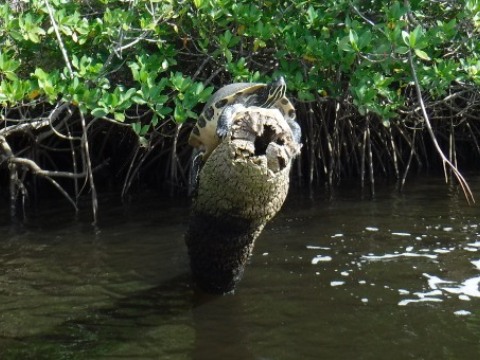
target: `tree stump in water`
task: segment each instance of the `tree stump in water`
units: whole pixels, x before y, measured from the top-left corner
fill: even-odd
[[[301,146],[297,141],[289,125],[277,109],[267,109],[255,107],[248,107],[233,114],[233,121],[228,135],[214,150],[201,169],[198,180],[198,184],[186,237],[193,279],[200,288],[210,293],[227,293],[233,291],[237,283],[242,277],[246,263],[253,250],[254,243],[266,224],[280,209],[287,195],[289,186],[289,173],[293,159],[299,153]]]

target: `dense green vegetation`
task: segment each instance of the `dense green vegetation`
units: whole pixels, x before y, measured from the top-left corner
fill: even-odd
[[[333,185],[343,178],[357,176],[372,189],[378,175],[404,180],[412,169],[447,168],[453,171],[468,194],[468,187],[456,169],[457,165],[478,169],[480,128],[477,122],[480,63],[480,1],[412,1],[344,0],[334,1],[158,0],[10,0],[0,6],[0,167],[2,190],[8,189],[13,212],[18,199],[25,199],[34,188],[38,177],[44,178],[60,190],[75,206],[81,194],[90,190],[95,205],[95,186],[112,186],[125,194],[133,184],[168,184],[182,187],[187,177],[190,150],[185,143],[191,124],[214,89],[233,81],[267,81],[280,75],[285,76],[304,134],[304,150],[295,175],[298,181],[312,185],[323,181]]]

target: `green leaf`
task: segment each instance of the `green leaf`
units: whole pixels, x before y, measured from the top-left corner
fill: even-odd
[[[253,50],[256,51],[260,48],[265,48],[267,45],[265,41],[261,39],[257,38],[255,38],[254,41],[254,46]]]
[[[403,30],[401,34],[402,36],[402,40],[403,38],[404,43],[410,47],[410,34],[406,31]]]
[[[151,125],[154,127],[158,125],[159,120],[157,115],[155,113],[152,117],[152,119],[150,121]]]
[[[136,123],[132,123],[131,126],[133,130],[136,134],[140,134],[142,126],[143,125],[139,122],[134,122]]]
[[[353,52],[353,49],[348,36],[344,36],[339,42],[338,40],[338,48],[340,51],[347,52]]]
[[[42,69],[40,68],[36,68],[34,74],[39,80],[46,80],[48,77],[48,73],[47,73]]]
[[[164,69],[164,71],[168,69],[169,65],[167,58],[166,60],[165,58],[162,62],[161,67],[163,71]]]
[[[205,4],[206,3],[205,0],[193,0],[194,4],[197,9],[201,9]]]
[[[213,92],[214,88],[215,87],[210,86],[210,87],[204,89],[200,92],[199,97],[199,101],[202,102],[202,103],[207,101]]]
[[[308,22],[312,25],[318,17],[318,13],[315,11],[314,7],[310,5],[307,11],[308,18]]]
[[[4,74],[6,78],[12,81],[14,81],[18,79],[17,75],[15,73],[11,72],[5,72]]]
[[[361,50],[367,47],[371,44],[372,36],[372,35],[371,31],[367,30],[362,33],[358,40],[358,48]]]
[[[177,104],[174,110],[174,118],[177,123],[183,123],[187,118],[186,110],[181,105]]]
[[[418,49],[416,49],[414,50],[416,55],[420,58],[427,61],[430,61],[431,59],[425,51]]]
[[[134,96],[137,92],[137,89],[135,88],[131,88],[127,90],[124,96],[126,98],[124,99],[129,99]]]
[[[419,44],[421,41],[423,37],[423,28],[419,25],[410,33],[410,46],[411,48],[415,48],[417,44]]]
[[[404,54],[408,53],[409,49],[408,47],[404,46],[399,46],[395,48],[395,52],[399,54]]]
[[[125,120],[125,114],[121,112],[115,112],[114,115],[115,120],[119,121],[120,122],[124,122]]]
[[[132,96],[131,100],[136,104],[143,105],[147,103],[143,97],[139,95],[136,95]]]
[[[103,117],[108,114],[108,110],[104,108],[96,108],[91,111],[92,116],[99,118]]]
[[[224,54],[228,63],[232,62],[233,57],[232,53],[229,49],[225,49],[224,52]]]
[[[358,37],[357,33],[353,30],[350,30],[349,33],[349,40],[352,47],[355,51],[359,51],[358,42]]]
[[[146,135],[149,131],[150,127],[150,124],[146,124],[141,127],[140,134],[142,136]]]

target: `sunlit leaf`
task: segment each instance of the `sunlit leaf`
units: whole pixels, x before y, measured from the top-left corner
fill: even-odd
[[[206,1],[204,0],[193,0],[194,4],[197,9],[201,9],[204,6]]]
[[[92,116],[100,118],[103,117],[108,114],[108,110],[107,110],[104,108],[96,108],[91,111]]]
[[[430,61],[431,59],[425,51],[418,49],[416,49],[414,50],[416,55],[420,58],[427,61]]]
[[[116,112],[113,114],[115,119],[116,120],[120,122],[124,122],[125,120],[125,114],[121,112]]]
[[[410,35],[407,31],[403,30],[401,33],[402,37],[403,40],[406,45],[410,46]]]

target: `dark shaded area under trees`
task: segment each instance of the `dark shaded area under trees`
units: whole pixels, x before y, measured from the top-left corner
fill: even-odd
[[[63,196],[76,207],[81,197],[90,196],[95,210],[97,192],[118,191],[122,196],[146,188],[153,188],[179,195],[186,193],[191,150],[186,141],[195,118],[214,89],[233,81],[264,82],[281,75],[285,77],[303,132],[303,150],[292,175],[295,184],[303,186],[334,186],[347,178],[358,178],[360,185],[373,191],[377,179],[396,179],[402,186],[408,175],[427,172],[455,174],[470,201],[468,186],[456,169],[477,171],[480,158],[479,90],[479,50],[480,4],[476,1],[311,1],[307,2],[237,1],[134,1],[127,3],[116,0],[32,0],[28,2],[10,1],[0,7],[0,192],[2,204],[21,214],[21,203],[55,193]]]

